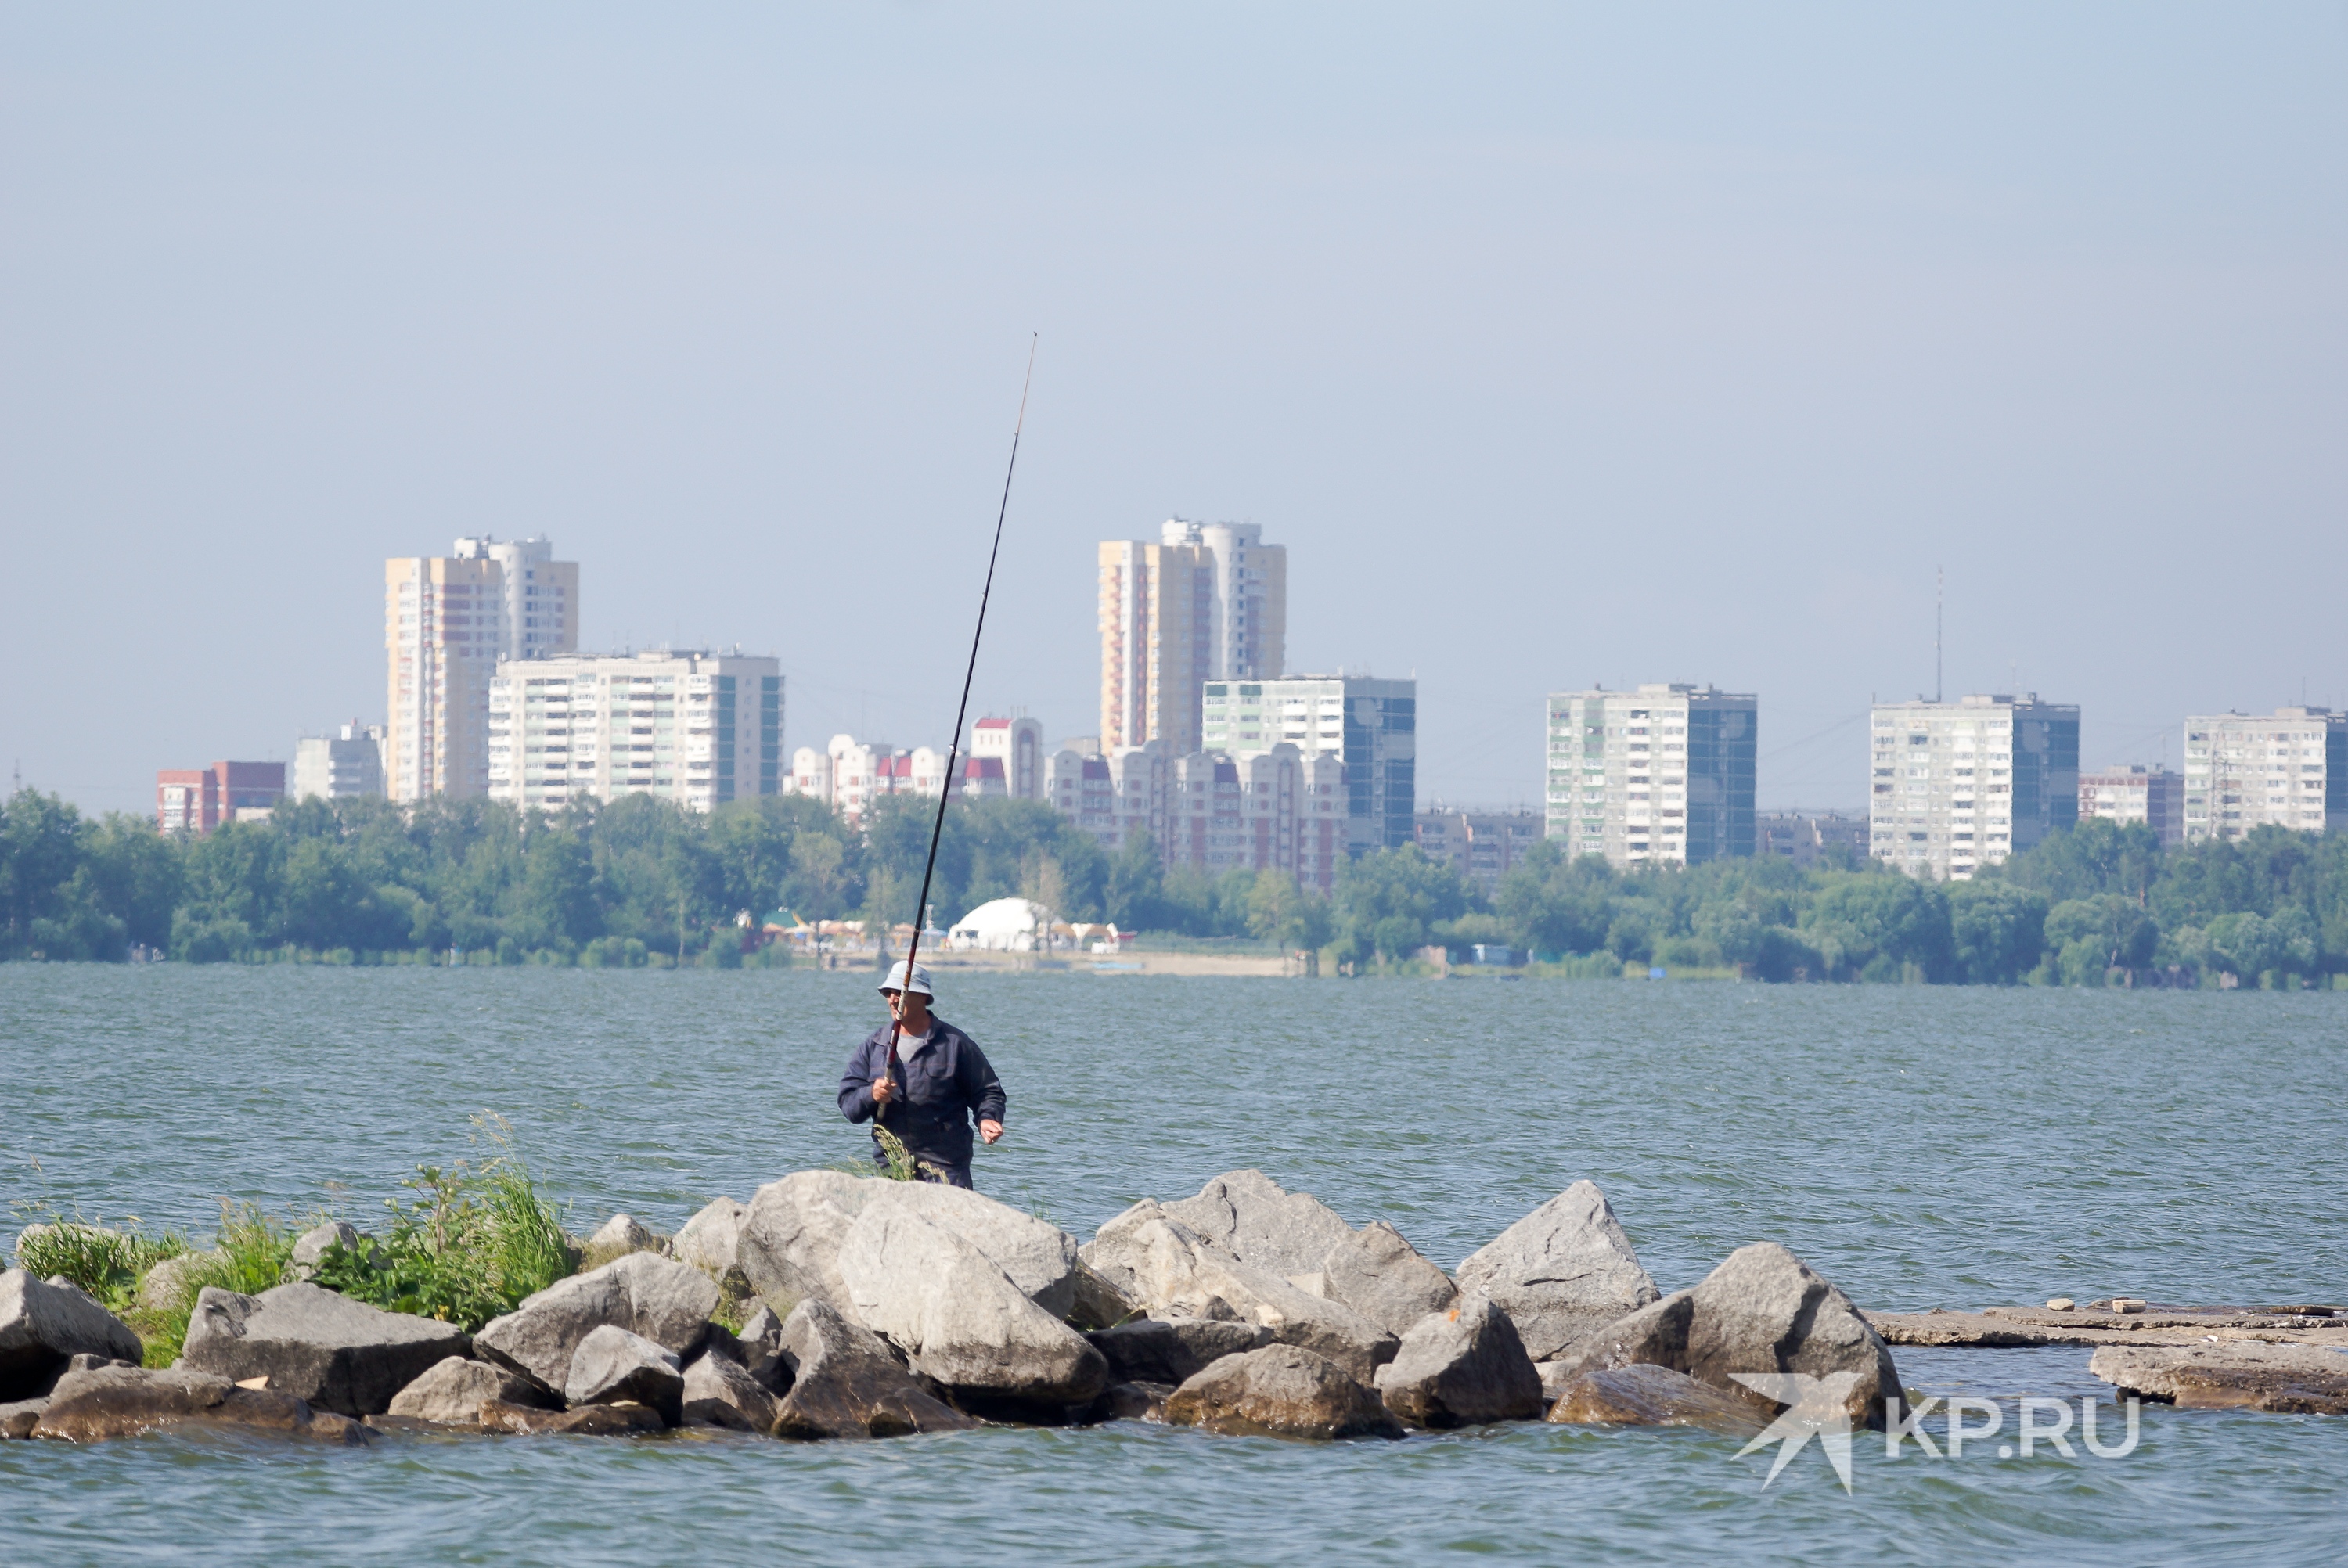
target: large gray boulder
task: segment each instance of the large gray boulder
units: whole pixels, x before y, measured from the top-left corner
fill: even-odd
[[[1561,1358],[1582,1339],[1657,1299],[1658,1294],[1598,1185],[1584,1179],[1532,1212],[1462,1262],[1454,1276],[1458,1290],[1487,1296],[1510,1316],[1528,1352],[1536,1362]]]
[[[773,1431],[778,1437],[808,1439],[880,1437],[973,1429],[981,1423],[938,1400],[896,1361],[881,1340],[822,1301],[808,1298],[793,1309],[782,1326],[782,1352],[792,1370],[791,1390],[781,1400]]]
[[[64,1281],[45,1283],[21,1268],[0,1271],[0,1400],[16,1400],[49,1394],[75,1354],[88,1354],[138,1362],[144,1354],[139,1337],[84,1291]]]
[[[678,1356],[651,1339],[609,1324],[593,1328],[575,1348],[563,1391],[567,1403],[573,1407],[630,1403],[654,1409],[671,1427],[681,1423],[685,1380]]]
[[[678,1261],[701,1269],[719,1284],[722,1300],[737,1304],[749,1302],[755,1292],[737,1258],[739,1234],[748,1206],[728,1197],[719,1197],[700,1210],[679,1230],[670,1244],[670,1255]]]
[[[850,1226],[872,1205],[889,1205],[911,1210],[970,1243],[1050,1317],[1065,1320],[1077,1305],[1077,1243],[1057,1227],[976,1193],[936,1184],[891,1182],[829,1171],[799,1172],[757,1190],[737,1226],[736,1263],[758,1296],[785,1316],[802,1299],[819,1299],[851,1316],[855,1312],[837,1260]]]
[[[1260,1348],[1273,1342],[1271,1330],[1256,1323],[1176,1317],[1169,1319],[1138,1319],[1086,1335],[1087,1339],[1103,1354],[1114,1380],[1126,1383],[1179,1385],[1223,1357]]]
[[[1761,1243],[1740,1248],[1694,1288],[1674,1294],[1631,1314],[1588,1339],[1570,1371],[1574,1377],[1605,1368],[1643,1364],[1670,1368],[1743,1399],[1766,1419],[1777,1408],[1774,1400],[1735,1381],[1735,1375],[1797,1372],[1822,1378],[1845,1370],[1857,1374],[1846,1404],[1854,1426],[1880,1430],[1884,1422],[1883,1399],[1901,1388],[1890,1349],[1849,1297],[1776,1243]]]
[[[59,1380],[31,1433],[32,1437],[75,1442],[89,1442],[190,1424],[213,1425],[346,1445],[367,1441],[366,1428],[345,1416],[316,1409],[301,1398],[281,1390],[241,1388],[225,1376],[182,1368],[162,1370],[113,1365],[69,1372]]]
[[[1196,1234],[1151,1200],[1143,1200],[1107,1223],[1081,1253],[1082,1261],[1118,1293],[1142,1307],[1153,1317],[1206,1317],[1254,1323],[1270,1329],[1276,1341],[1313,1350],[1336,1362],[1365,1385],[1398,1348],[1398,1337],[1340,1302],[1310,1293],[1282,1276],[1240,1260]]]
[[[386,1311],[314,1285],[294,1282],[251,1296],[210,1286],[201,1290],[186,1332],[180,1366],[240,1382],[265,1377],[271,1390],[294,1395],[315,1407],[353,1417],[386,1412],[394,1396],[445,1358],[468,1355],[472,1342],[462,1330],[446,1322]]]
[[[586,1274],[562,1280],[525,1299],[514,1312],[491,1320],[474,1338],[483,1357],[524,1373],[552,1391],[566,1388],[573,1354],[593,1329],[609,1325],[639,1335],[682,1358],[698,1349],[719,1298],[718,1285],[701,1270],[648,1252],[635,1252]]]
[[[1183,1383],[1164,1402],[1160,1418],[1170,1425],[1191,1425],[1229,1435],[1262,1435],[1326,1440],[1357,1437],[1400,1438],[1403,1429],[1375,1396],[1328,1358],[1292,1345],[1277,1345],[1219,1359]]]
[[[615,1214],[580,1245],[580,1262],[582,1272],[595,1270],[619,1258],[640,1251],[665,1255],[669,1250],[667,1239],[623,1212]]]
[[[455,1355],[443,1359],[402,1389],[388,1402],[386,1415],[445,1425],[478,1425],[483,1403],[493,1399],[520,1405],[551,1406],[561,1403],[532,1382],[505,1368]]]
[[[192,1298],[201,1286],[201,1276],[221,1264],[221,1255],[216,1252],[183,1253],[157,1262],[140,1279],[136,1296],[138,1307],[149,1311],[168,1313],[192,1307]]]
[[[1468,1294],[1443,1311],[1428,1315],[1404,1335],[1396,1358],[1377,1370],[1376,1386],[1385,1406],[1407,1425],[1432,1430],[1540,1418],[1544,1409],[1540,1378],[1508,1315],[1487,1298]]]
[[[682,1424],[718,1427],[759,1433],[771,1433],[780,1416],[780,1402],[737,1361],[713,1346],[684,1369]]]
[[[1459,1294],[1452,1280],[1412,1246],[1390,1223],[1375,1221],[1334,1244],[1320,1264],[1326,1295],[1400,1337],[1430,1314],[1447,1311]]]
[[[1196,1196],[1162,1204],[1166,1215],[1238,1260],[1284,1276],[1321,1272],[1331,1250],[1354,1235],[1340,1215],[1310,1194],[1290,1193],[1257,1169],[1230,1171],[1209,1181]]]
[[[1591,1370],[1576,1377],[1560,1390],[1545,1419],[1551,1423],[1620,1426],[1691,1426],[1746,1436],[1765,1425],[1749,1399],[1667,1368],[1649,1364]]]
[[[2348,1415],[2348,1353],[2324,1346],[2232,1341],[2186,1346],[2103,1346],[2094,1351],[2089,1371],[2127,1393],[2189,1409],[2242,1409],[2289,1414]]]
[[[308,1282],[314,1277],[319,1264],[330,1249],[339,1247],[348,1253],[357,1254],[366,1243],[362,1234],[347,1221],[335,1221],[316,1226],[297,1238],[290,1255],[288,1271],[294,1282]]]
[[[1037,1304],[977,1245],[918,1204],[887,1203],[870,1205],[850,1228],[837,1258],[857,1319],[906,1351],[916,1371],[949,1388],[1037,1404],[1076,1405],[1094,1399],[1107,1381],[1105,1359],[1079,1335]]]

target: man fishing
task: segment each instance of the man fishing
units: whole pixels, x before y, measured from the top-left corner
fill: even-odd
[[[877,1030],[853,1052],[840,1083],[838,1102],[850,1122],[874,1122],[874,1159],[885,1167],[889,1161],[879,1133],[883,1126],[906,1147],[919,1179],[972,1189],[972,1121],[986,1144],[1001,1138],[1006,1096],[986,1056],[967,1034],[929,1011],[933,994],[926,968],[908,960],[895,965],[879,989],[891,1009],[891,1022]]]

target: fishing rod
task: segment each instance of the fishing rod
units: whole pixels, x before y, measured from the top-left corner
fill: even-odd
[[[960,739],[966,715],[1007,509],[1036,349],[1036,335],[1031,333],[1031,347],[1006,473],[963,685],[935,815],[921,891],[916,905],[912,936],[904,963],[910,986],[911,968],[917,960],[933,875],[948,804],[952,796]],[[898,1044],[902,1032],[901,991],[899,1004],[891,1009],[892,1023],[888,1050],[884,1059],[885,1071],[893,1078],[896,1070]],[[881,1122],[884,1107],[875,1106],[875,1123]]]

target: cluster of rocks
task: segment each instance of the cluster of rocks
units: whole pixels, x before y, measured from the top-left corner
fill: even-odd
[[[324,1441],[364,1441],[371,1428],[625,1434],[703,1425],[789,1439],[855,1438],[963,1430],[991,1420],[1058,1425],[1142,1418],[1219,1432],[1341,1440],[1515,1420],[1758,1427],[1777,1407],[1734,1380],[1736,1373],[1850,1371],[1853,1419],[1880,1426],[1883,1396],[1900,1388],[1890,1350],[1844,1295],[1778,1245],[1743,1247],[1694,1288],[1661,1296],[1595,1184],[1579,1182],[1446,1274],[1384,1221],[1353,1228],[1325,1204],[1249,1170],[1223,1174],[1189,1199],[1136,1203],[1083,1245],[1056,1226],[970,1191],[803,1171],[759,1189],[748,1204],[719,1199],[667,1238],[620,1214],[584,1245],[586,1268],[469,1334],[446,1323],[382,1311],[301,1279],[253,1296],[202,1289],[174,1368],[141,1369],[137,1337],[71,1285],[0,1275],[0,1400],[5,1433],[86,1440],[187,1422],[235,1422]],[[304,1239],[312,1255],[366,1238],[339,1233]]]

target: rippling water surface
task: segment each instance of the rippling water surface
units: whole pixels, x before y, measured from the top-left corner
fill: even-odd
[[[1597,1179],[1663,1289],[1691,1284],[1744,1242],[1778,1239],[1869,1307],[1907,1308],[2134,1294],[2166,1302],[2348,1298],[2348,997],[1609,983],[1223,980],[946,972],[939,1009],[986,1045],[1011,1092],[1011,1136],[978,1157],[978,1185],[1084,1235],[1137,1197],[1186,1195],[1220,1170],[1254,1164],[1359,1222],[1385,1216],[1446,1267],[1575,1178]],[[814,1449],[735,1440],[397,1440],[329,1454],[229,1438],[159,1437],[97,1447],[0,1443],[1,1537],[15,1560],[234,1559],[283,1553],[335,1561],[670,1562],[708,1553],[831,1562],[853,1553],[944,1561],[1416,1562],[1452,1551],[1512,1559],[2004,1561],[2051,1554],[2121,1561],[2337,1562],[2348,1527],[2348,1421],[2152,1409],[2127,1458],[1888,1458],[1862,1442],[1852,1496],[1808,1453],[1764,1491],[1767,1459],[1706,1433],[1518,1427],[1385,1444],[1298,1446],[1120,1424],[1090,1431],[1012,1430]],[[0,966],[0,1198],[206,1228],[221,1197],[368,1218],[414,1164],[466,1156],[473,1114],[498,1112],[581,1231],[619,1208],[670,1230],[709,1198],[863,1152],[832,1102],[848,1050],[880,1017],[870,977],[842,974],[88,967]],[[1907,1351],[1903,1377],[1924,1389],[1993,1394],[2092,1392],[2084,1351]]]

